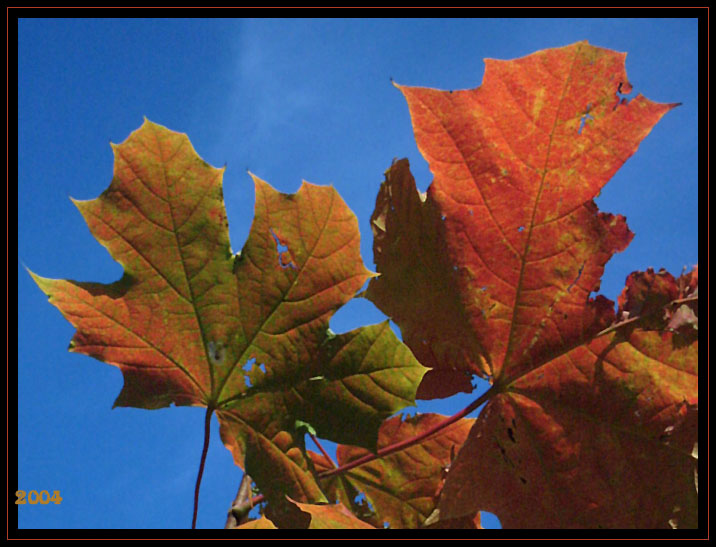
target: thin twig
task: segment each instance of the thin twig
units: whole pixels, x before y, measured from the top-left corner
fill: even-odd
[[[213,412],[213,407],[207,407],[205,418],[204,431],[204,443],[195,487],[194,506],[192,524],[192,529],[196,529],[196,525],[198,510],[198,503],[200,486],[209,445],[210,433],[211,416]]]

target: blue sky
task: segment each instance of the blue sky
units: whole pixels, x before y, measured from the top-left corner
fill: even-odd
[[[246,168],[284,192],[296,192],[302,180],[334,186],[359,218],[364,263],[373,268],[369,219],[383,174],[394,158],[408,157],[419,187],[425,191],[432,177],[416,146],[405,99],[390,82],[447,89],[473,88],[481,83],[485,58],[509,59],[586,39],[594,45],[627,52],[627,74],[636,91],[657,102],[683,102],[660,122],[596,200],[601,210],[625,215],[636,238],[608,264],[600,292],[615,300],[631,270],[664,267],[675,274],[698,262],[698,33],[695,19],[199,20],[118,20],[28,19],[19,21],[18,206],[18,489],[61,491],[62,504],[20,506],[18,523],[21,528],[187,528],[191,522],[194,483],[203,439],[204,409],[176,407],[152,411],[111,407],[123,384],[120,370],[66,350],[74,330],[34,284],[23,265],[42,276],[111,283],[122,276],[121,268],[93,238],[70,199],[94,199],[110,184],[113,160],[110,144],[124,141],[147,118],[171,129],[187,133],[198,153],[213,166],[226,166],[224,192],[233,250],[243,247],[253,216],[253,185]],[[216,417],[201,492],[198,528],[221,528],[242,475],[219,440]],[[336,333],[383,320],[384,316],[366,300],[355,300],[337,313],[330,325]],[[453,414],[473,400],[475,394],[418,406],[419,410]]]

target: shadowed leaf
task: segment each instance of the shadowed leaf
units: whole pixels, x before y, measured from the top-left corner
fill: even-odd
[[[675,507],[680,507],[683,527],[697,526],[697,505],[692,452],[697,433],[697,344],[682,348],[675,347],[672,334],[636,330],[625,340],[619,332],[597,339],[520,378],[487,404],[448,476],[440,506],[442,515],[458,515],[475,508],[495,513],[504,528],[666,528]]]
[[[391,528],[418,528],[435,509],[451,459],[463,444],[474,421],[470,419],[463,419],[439,431],[418,444],[352,469],[337,477],[327,477],[321,481],[329,497],[351,507],[356,515],[364,515],[365,520],[379,526],[386,521]],[[448,418],[437,414],[423,414],[403,419],[399,416],[386,420],[380,430],[378,448],[383,448],[426,432]],[[343,466],[368,454],[367,450],[354,446],[339,445],[337,451],[338,465]],[[318,472],[329,470],[331,466],[322,456],[311,453]],[[356,502],[356,496],[363,493],[368,503]]]

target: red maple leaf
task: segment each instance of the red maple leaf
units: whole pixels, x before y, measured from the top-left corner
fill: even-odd
[[[453,92],[398,86],[408,101],[418,146],[435,177],[426,195],[418,194],[406,160],[395,163],[387,173],[372,218],[375,260],[381,277],[372,280],[366,295],[401,327],[405,341],[424,364],[431,367],[418,392],[421,398],[443,397],[458,391],[470,391],[472,373],[491,379],[490,398],[450,471],[440,502],[440,518],[458,518],[482,509],[496,513],[504,527],[666,527],[676,511],[681,526],[693,526],[697,518],[692,452],[697,411],[698,344],[681,344],[675,334],[649,331],[645,323],[626,329],[605,329],[616,321],[613,303],[603,296],[589,297],[598,290],[605,263],[633,238],[623,217],[600,212],[592,200],[673,104],[657,104],[639,95],[626,103],[616,94],[630,90],[624,67],[625,55],[581,42],[566,47],[541,51],[514,61],[487,60],[483,84],[475,89]],[[625,295],[624,306],[662,306],[674,298],[674,285],[665,282],[638,303],[631,293]],[[689,430],[665,443],[662,435],[671,428]]]

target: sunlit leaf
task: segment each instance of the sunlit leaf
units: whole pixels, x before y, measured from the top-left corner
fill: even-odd
[[[581,42],[566,47],[541,51],[514,61],[488,60],[482,86],[456,92],[398,86],[407,99],[418,146],[435,177],[425,196],[419,195],[405,160],[393,163],[379,194],[373,219],[375,261],[380,277],[372,280],[366,295],[397,322],[414,354],[431,368],[419,390],[420,397],[441,397],[468,389],[471,374],[485,376],[493,383],[492,398],[480,415],[448,475],[439,504],[439,520],[467,517],[481,510],[495,512],[504,527],[666,527],[676,507],[682,528],[697,523],[692,451],[696,438],[693,424],[697,422],[698,339],[665,332],[664,307],[680,294],[672,276],[660,284],[643,284],[645,274],[633,274],[616,316],[613,303],[601,295],[594,298],[608,258],[625,248],[633,237],[623,217],[597,211],[593,199],[665,113],[677,105],[655,103],[639,95],[628,101],[619,96],[631,90],[624,67],[625,55]],[[621,328],[606,328],[629,315],[629,308],[646,316]],[[683,432],[665,444],[660,436],[676,430]]]
[[[122,279],[110,285],[47,279],[32,274],[36,282],[77,330],[69,350],[91,356],[121,368],[125,384],[114,405],[156,409],[170,404],[204,406],[216,411],[221,427],[221,436],[239,466],[245,467],[268,498],[282,499],[286,493],[298,500],[325,500],[302,449],[306,423],[321,436],[374,449],[381,420],[412,402],[424,369],[392,333],[387,322],[336,336],[327,329],[330,316],[354,295],[372,274],[362,264],[356,218],[333,188],[304,183],[296,194],[281,194],[254,175],[256,198],[255,216],[247,242],[237,255],[231,250],[222,192],[223,169],[212,168],[197,155],[186,136],[147,121],[122,144],[113,146],[115,157],[114,179],[98,199],[75,202],[95,237],[125,269]]]

